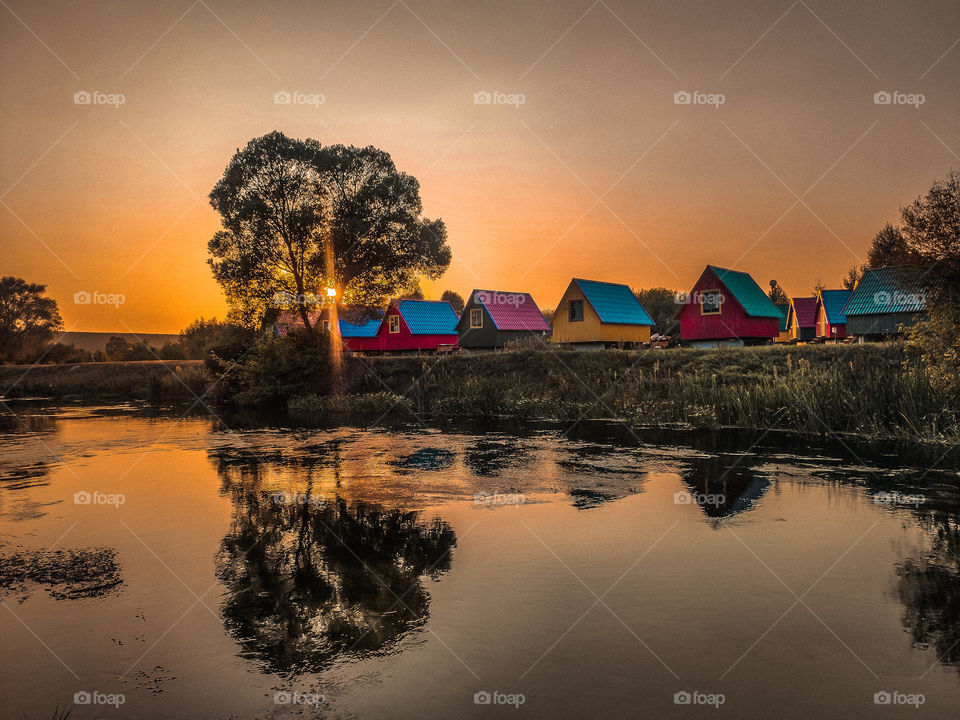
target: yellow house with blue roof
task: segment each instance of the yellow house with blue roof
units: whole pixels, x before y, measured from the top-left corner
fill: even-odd
[[[627,285],[573,278],[556,307],[553,319],[552,342],[568,344],[630,345],[649,341],[654,321]]]

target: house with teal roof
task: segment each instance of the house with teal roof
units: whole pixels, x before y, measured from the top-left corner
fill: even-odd
[[[892,266],[867,269],[849,297],[843,309],[846,320],[846,334],[868,339],[880,339],[898,335],[925,317],[928,299],[937,289],[926,267]]]
[[[654,324],[652,318],[629,287],[623,284],[573,278],[557,305],[553,319],[551,342],[584,346],[604,346],[633,347],[650,341],[651,328]]]
[[[708,265],[689,293],[679,298],[681,305],[678,315],[683,343],[695,347],[712,347],[722,345],[746,345],[769,344],[780,335],[784,315],[750,275],[744,272]]]

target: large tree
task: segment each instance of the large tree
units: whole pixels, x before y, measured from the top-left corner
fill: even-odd
[[[444,222],[423,217],[418,180],[398,170],[388,154],[374,147],[324,146],[314,140],[292,139],[277,131],[252,140],[234,155],[209,197],[212,205],[220,215],[223,228],[208,243],[214,277],[222,285],[235,316],[250,324],[263,319],[269,312],[287,308],[296,309],[307,328],[312,326],[311,310],[325,298],[327,288],[336,288],[342,301],[355,304],[375,304],[417,285],[419,276],[439,277],[451,262]]]
[[[38,344],[48,342],[56,331],[63,329],[63,323],[56,300],[45,296],[46,286],[27,282],[20,278],[7,276],[0,278],[0,360],[9,360],[15,358],[21,350],[31,343]]]
[[[951,170],[944,180],[936,181],[926,195],[919,197],[911,204],[901,209],[901,233],[907,248],[923,264],[934,264],[936,273],[942,278],[952,282],[960,282],[960,173]]]

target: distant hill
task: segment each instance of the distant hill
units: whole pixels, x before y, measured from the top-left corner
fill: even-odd
[[[160,348],[167,342],[179,342],[180,334],[140,333],[108,332],[66,332],[59,341],[66,346],[71,344],[80,349],[92,352],[105,349],[107,343],[110,337],[118,336],[122,337],[132,344],[144,342],[151,347]]]

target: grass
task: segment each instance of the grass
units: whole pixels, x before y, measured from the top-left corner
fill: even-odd
[[[297,387],[287,406],[292,415],[304,416],[349,412],[372,414],[412,411],[422,415],[566,420],[616,418],[641,426],[776,428],[809,434],[848,433],[869,438],[892,438],[960,444],[960,404],[956,393],[935,384],[903,343],[740,348],[583,352],[549,349],[523,349],[497,353],[345,358],[346,385],[343,393],[331,395],[327,387]],[[213,380],[199,361],[176,361],[164,366],[158,363],[122,363],[35,367],[23,377],[24,368],[0,367],[0,389],[23,376],[8,395],[85,401],[140,400],[154,402],[191,401],[207,389]]]

